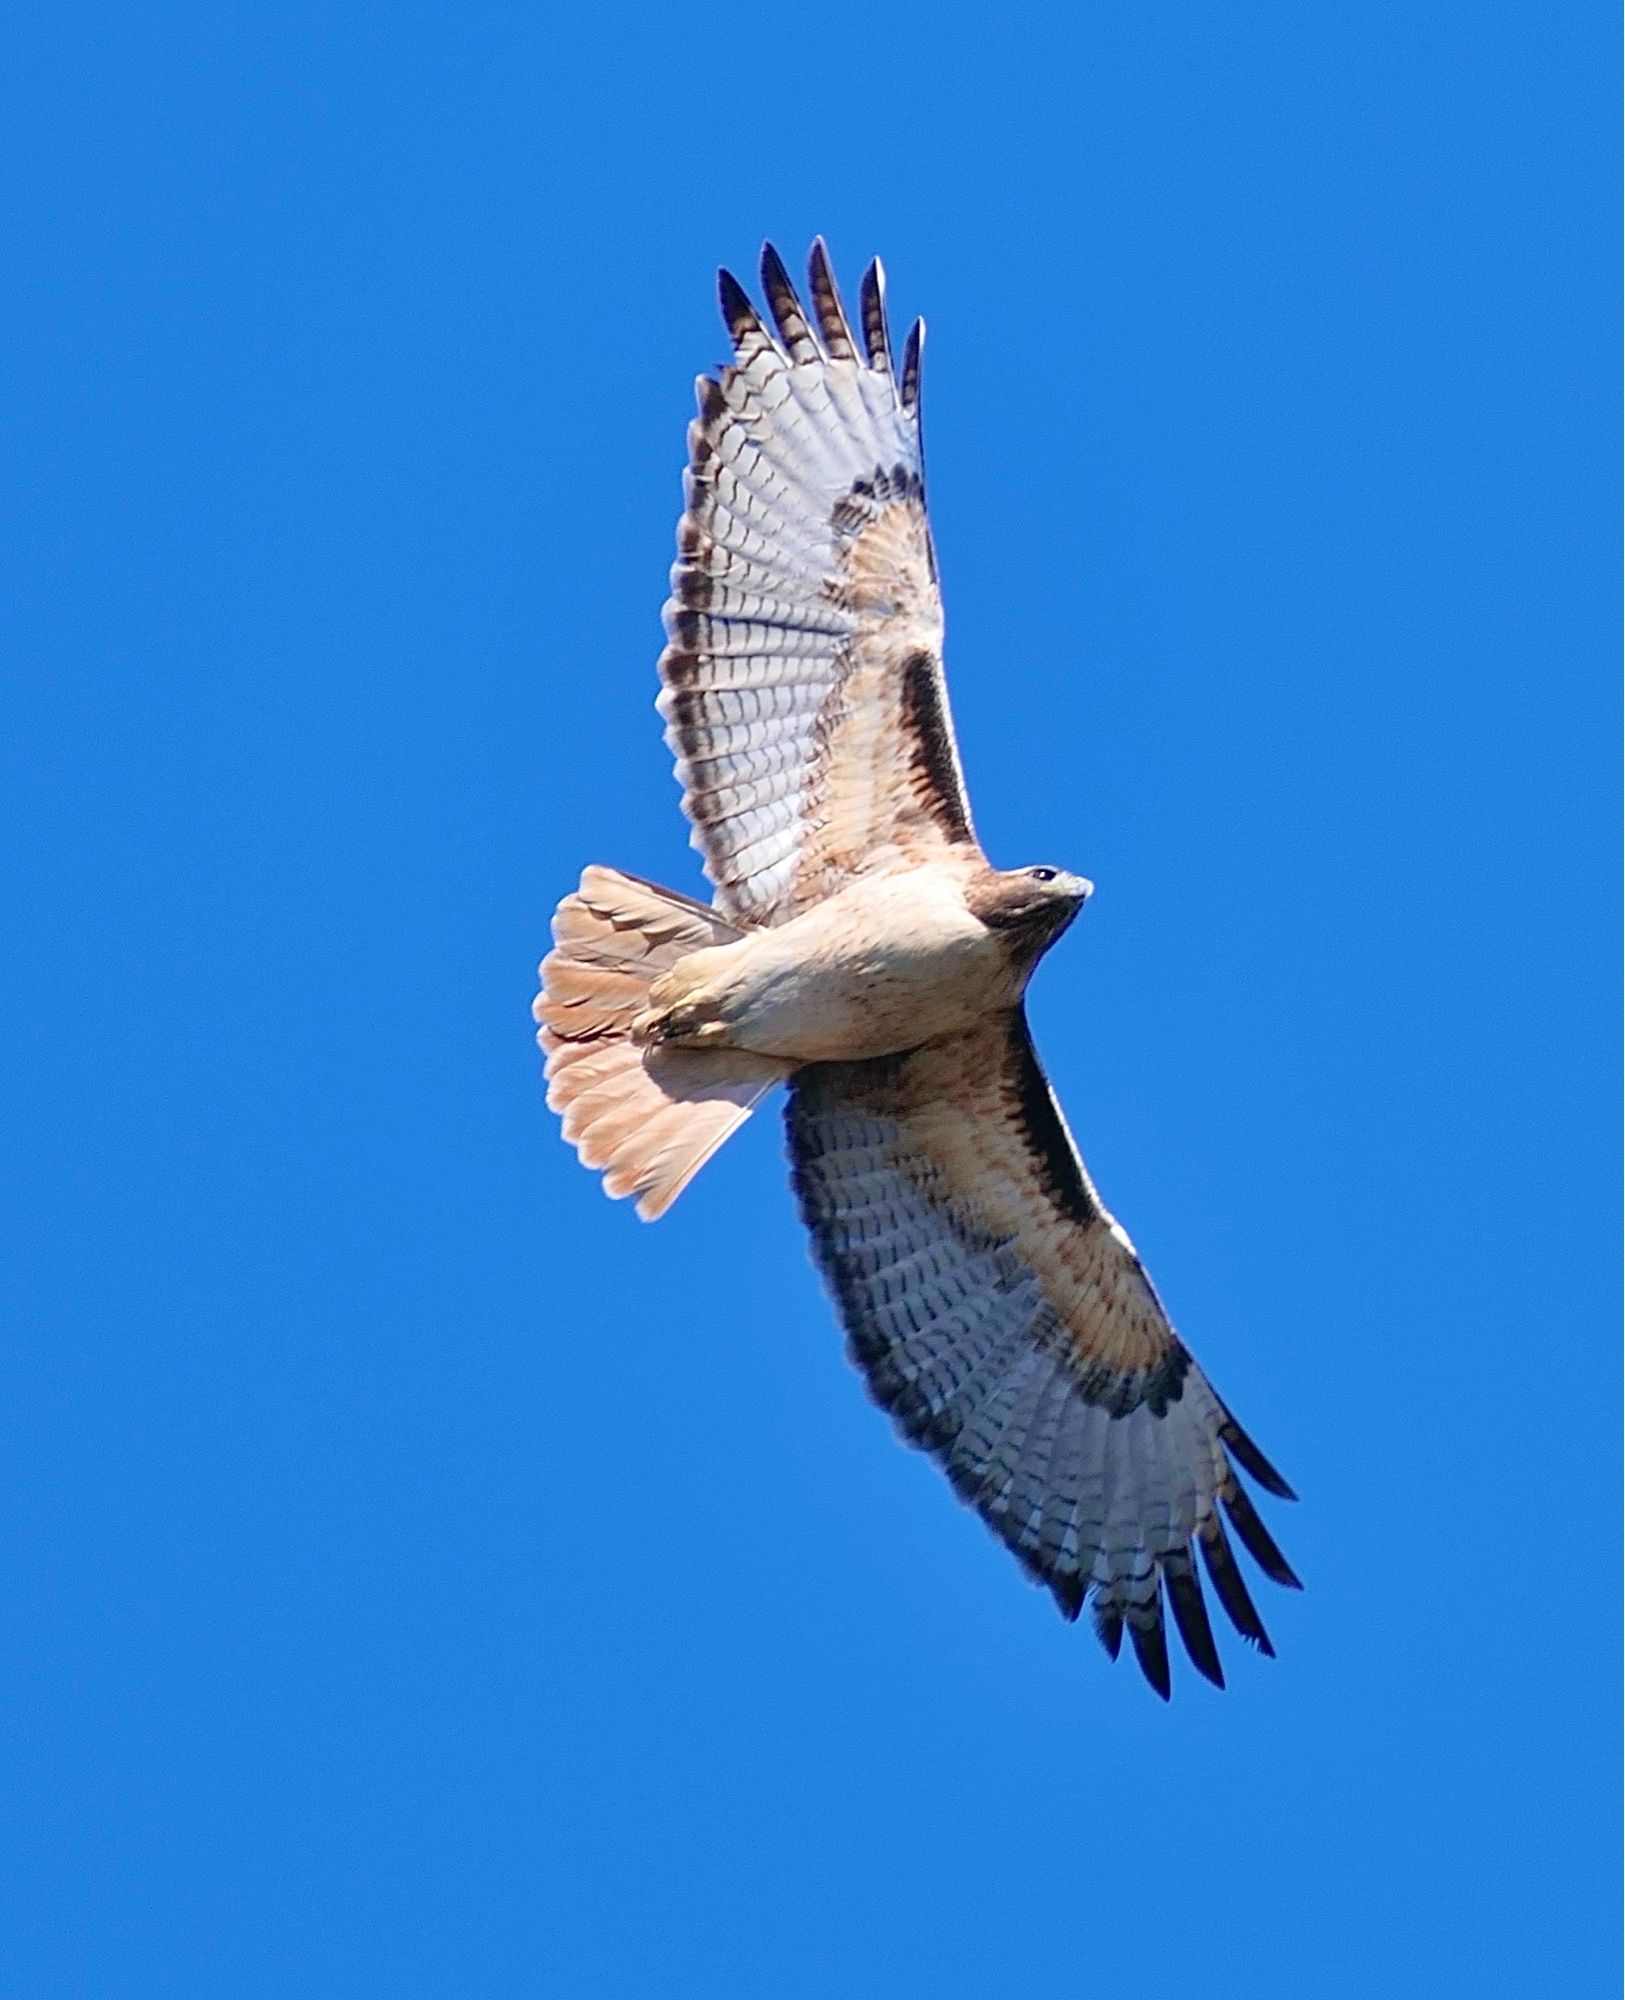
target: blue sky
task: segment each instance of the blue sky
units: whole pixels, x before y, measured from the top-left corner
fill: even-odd
[[[11,1996],[780,1996],[1135,1992],[1259,2000],[1611,1990],[1617,1959],[1616,753],[1612,22],[1567,5],[1070,8],[887,15],[835,0],[815,11],[75,5],[16,20],[4,92],[8,541],[10,911],[8,1205],[20,1225],[0,1390],[0,1985]],[[1308,1590],[1259,1590],[1281,1657],[1229,1648],[1226,1694],[1179,1670],[1170,1708],[1054,1612],[863,1399],[791,1216],[776,1118],[759,1117],[655,1229],[603,1201],[545,1114],[527,1011],[550,908],[588,858],[698,888],[651,700],[692,375],[722,356],[712,271],[822,230],[848,283],[880,251],[898,316],[928,315],[926,420],[957,722],[981,831],[996,860],[1074,866],[1099,894],[1034,985],[1035,1031],[1089,1163],[1218,1387],[1303,1496],[1267,1513]]]

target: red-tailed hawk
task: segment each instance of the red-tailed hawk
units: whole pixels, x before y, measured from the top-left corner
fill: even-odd
[[[1125,1624],[1148,1681],[1169,1694],[1164,1595],[1195,1667],[1223,1686],[1194,1552],[1237,1631],[1271,1652],[1224,1524],[1278,1584],[1297,1585],[1236,1472],[1283,1499],[1292,1492],[1234,1419],[1176,1335],[1129,1239],[1102,1204],[1082,1166],[1030,1039],[1021,999],[1033,967],[1077,915],[1092,885],[1055,867],[992,868],[973,832],[943,681],[943,614],[925,503],[919,417],[922,324],[916,323],[894,370],[878,262],[864,276],[855,331],[819,242],[810,256],[810,316],[771,246],[761,262],[772,332],[729,273],[719,283],[735,360],[699,385],[658,700],[714,900],[710,907],[596,865],[559,907],[535,1011],[563,1132],[612,1196],[635,1195],[641,1216],[656,1217],[768,1091],[786,1081],[794,1189],[855,1360],[905,1439],[924,1448],[1069,1619],[1090,1599],[1098,1635],[1115,1658]]]

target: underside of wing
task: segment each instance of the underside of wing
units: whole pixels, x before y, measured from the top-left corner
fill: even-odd
[[[809,314],[771,245],[763,252],[762,279],[774,326],[769,331],[734,278],[723,272],[720,293],[736,356],[716,379],[700,378],[667,624],[660,704],[689,816],[721,909],[740,923],[779,923],[835,890],[860,869],[927,860],[947,845],[975,844],[942,680],[942,611],[926,511],[919,417],[921,324],[910,332],[900,374],[894,373],[878,262],[863,279],[858,335],[849,324],[821,241],[810,258]]]
[[[1079,1161],[1018,1010],[969,1033],[875,1062],[810,1066],[795,1077],[787,1116],[797,1192],[816,1254],[870,1389],[907,1439],[933,1454],[958,1490],[1072,1619],[1091,1597],[1097,1631],[1114,1657],[1126,1624],[1145,1677],[1166,1697],[1170,1684],[1164,1617],[1165,1598],[1193,1663],[1213,1683],[1224,1683],[1193,1553],[1199,1551],[1218,1599],[1240,1634],[1267,1653],[1272,1649],[1233,1554],[1225,1521],[1275,1582],[1298,1583],[1237,1478],[1238,1465],[1269,1492],[1290,1499],[1290,1490],[1231,1416],[1174,1332],[1131,1244],[1101,1204]]]

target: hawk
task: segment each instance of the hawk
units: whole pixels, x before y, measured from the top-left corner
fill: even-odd
[[[943,612],[926,509],[919,411],[923,325],[916,321],[895,366],[878,261],[864,275],[854,327],[820,242],[814,243],[805,305],[771,245],[760,267],[771,327],[726,270],[719,286],[734,359],[698,385],[657,701],[713,896],[710,906],[600,865],[558,907],[536,1007],[552,1105],[583,1163],[655,1218],[767,1093],[785,1083],[794,1191],[855,1362],[905,1440],[924,1449],[1069,1620],[1089,1601],[1097,1634],[1115,1659],[1126,1627],[1144,1676],[1164,1699],[1171,1692],[1164,1601],[1198,1672],[1224,1685],[1196,1560],[1242,1638],[1273,1652],[1233,1551],[1230,1530],[1275,1583],[1299,1587],[1237,1474],[1284,1500],[1293,1493],[1228,1410],[1177,1335],[1138,1256],[1086,1174],[1032,1043],[1022,999],[1037,962],[1077,917],[1092,884],[1056,866],[995,869],[977,844],[942,670]]]

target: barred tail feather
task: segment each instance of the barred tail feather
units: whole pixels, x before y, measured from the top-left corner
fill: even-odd
[[[563,1133],[585,1166],[602,1173],[605,1192],[614,1199],[635,1195],[638,1215],[648,1221],[664,1213],[691,1178],[770,1089],[788,1074],[788,1065],[738,1050],[640,1049],[629,1033],[654,980],[694,950],[732,941],[743,933],[705,906],[608,868],[589,866],[577,891],[560,902],[553,924],[555,946],[541,966],[542,989],[534,1005],[549,1083],[548,1104],[561,1114]]]

